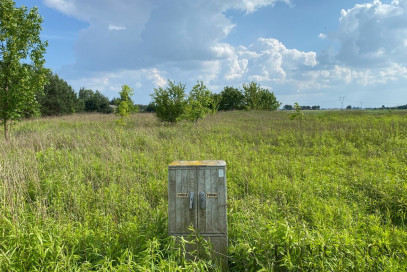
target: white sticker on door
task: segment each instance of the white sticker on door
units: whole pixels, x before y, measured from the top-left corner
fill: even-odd
[[[224,176],[224,170],[223,169],[219,169],[219,178],[223,178]]]

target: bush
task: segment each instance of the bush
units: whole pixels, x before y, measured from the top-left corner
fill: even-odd
[[[134,90],[128,86],[127,85],[123,85],[120,94],[120,100],[118,103],[117,112],[116,110],[116,115],[120,117],[119,121],[117,122],[123,125],[127,124],[126,123],[125,120],[132,112],[136,112],[138,111],[138,107],[136,107],[130,97],[134,94]]]
[[[83,111],[88,112],[113,113],[113,109],[110,107],[108,98],[106,97],[98,91],[94,92],[90,89],[87,89],[81,88],[79,92],[79,101],[80,105],[79,108]]]
[[[175,82],[168,80],[168,86],[164,89],[163,87],[155,88],[152,96],[155,109],[156,115],[159,120],[168,122],[175,123],[181,120],[184,114],[186,109],[187,101],[185,98],[185,85],[178,83],[176,86]]]
[[[244,101],[245,97],[242,92],[238,89],[233,87],[227,86],[226,86],[222,92],[220,94],[221,98],[220,99],[219,106],[219,110],[225,110],[223,111],[232,110],[240,110],[244,108]]]
[[[261,88],[260,85],[253,81],[249,84],[244,84],[243,83],[245,108],[248,110],[276,110],[281,104],[276,98],[273,93],[266,89]]]
[[[198,119],[202,119],[209,113],[210,113],[213,106],[212,94],[203,83],[204,82],[200,81],[194,86],[190,93],[188,98],[188,102],[185,113],[185,119],[196,122]]]

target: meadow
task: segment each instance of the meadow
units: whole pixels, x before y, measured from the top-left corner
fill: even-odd
[[[118,124],[114,115],[88,114],[25,120],[12,126],[10,143],[0,140],[0,271],[218,271],[215,262],[201,255],[194,260],[185,259],[183,251],[167,235],[167,165],[176,160],[223,160],[227,163],[229,266],[231,271],[407,271],[407,111],[325,111],[305,112],[305,120],[290,120],[290,112],[242,111],[218,112],[196,123],[185,122],[169,125],[159,122],[152,114],[133,114],[124,126]]]

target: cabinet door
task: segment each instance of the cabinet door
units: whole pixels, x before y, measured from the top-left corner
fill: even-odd
[[[200,234],[225,234],[227,229],[226,210],[226,184],[225,167],[197,167],[198,189],[198,229]]]
[[[197,199],[196,168],[191,167],[185,168],[178,167],[169,169],[168,205],[169,205],[168,209],[169,215],[168,229],[170,234],[186,234],[190,233],[187,227],[192,226],[195,230],[197,227]]]

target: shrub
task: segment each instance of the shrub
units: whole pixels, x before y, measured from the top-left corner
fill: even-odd
[[[164,89],[163,87],[155,88],[152,96],[153,100],[153,103],[155,107],[156,115],[159,120],[168,122],[175,123],[181,120],[186,109],[187,101],[185,98],[185,85],[180,83],[176,84],[168,79],[168,86]]]
[[[224,111],[231,110],[240,110],[244,108],[244,101],[245,97],[242,92],[238,89],[233,87],[227,86],[226,86],[220,94],[221,98],[220,99],[219,106],[219,110],[226,110]]]
[[[132,112],[136,112],[138,111],[138,107],[134,106],[133,102],[131,99],[131,97],[134,93],[133,89],[126,85],[123,85],[120,94],[120,100],[118,104],[117,112],[116,113],[120,118],[118,121],[118,123],[125,125],[125,120]]]
[[[211,108],[213,104],[211,92],[207,88],[201,80],[194,86],[190,93],[188,97],[188,102],[185,113],[185,119],[196,122],[197,120],[202,119],[209,113],[211,112]]]
[[[243,84],[244,94],[244,98],[245,106],[247,110],[276,110],[282,103],[278,102],[273,92],[271,92],[267,89],[263,89],[257,83],[252,81],[250,84]]]

